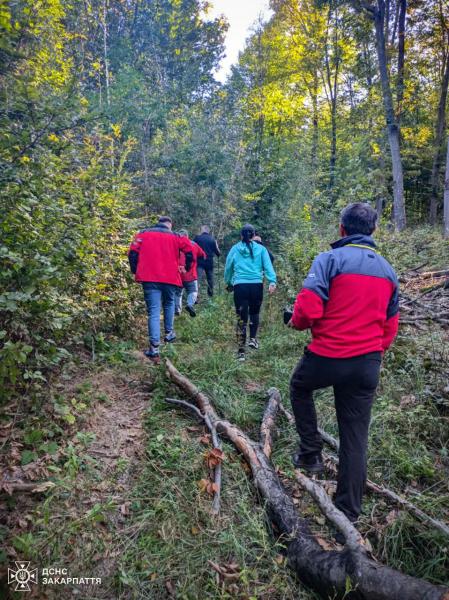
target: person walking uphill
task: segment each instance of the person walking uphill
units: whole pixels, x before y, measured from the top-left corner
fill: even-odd
[[[185,265],[185,255],[181,253],[180,262],[180,270],[183,287],[184,289],[178,288],[176,294],[176,301],[175,314],[180,316],[182,309],[182,301],[183,289],[185,290],[187,295],[186,310],[192,318],[196,316],[196,312],[194,308],[198,293],[198,283],[197,264],[198,258],[206,258],[206,255],[199,245],[189,240],[192,246],[193,261],[190,270],[186,272]],[[178,235],[188,238],[188,233],[185,229],[181,229]]]
[[[313,390],[333,386],[340,440],[338,480],[334,504],[354,523],[359,517],[367,473],[367,447],[371,408],[378,383],[382,356],[397,335],[399,317],[398,280],[393,268],[377,251],[371,235],[376,228],[377,213],[369,204],[355,203],[348,206],[341,212],[340,239],[331,245],[332,249],[317,256],[296,300],[289,326],[300,330],[311,329],[312,341],[295,369],[290,382],[290,397],[300,441],[299,450],[293,457],[294,465],[313,473],[323,471],[322,440],[317,427],[317,418],[313,398]],[[336,541],[343,541],[342,536],[337,534]]]
[[[193,260],[192,247],[188,238],[179,236],[171,231],[173,223],[169,217],[160,217],[156,225],[136,234],[129,249],[128,256],[131,270],[135,277],[136,281],[142,284],[148,315],[149,348],[144,354],[155,363],[160,363],[159,353],[160,337],[160,318],[161,302],[163,308],[165,333],[164,342],[172,342],[177,338],[174,329],[175,297],[176,290],[182,286],[182,282],[179,267],[179,260],[180,252],[185,253],[185,270],[189,272]]]
[[[248,224],[241,229],[241,241],[232,247],[226,259],[224,278],[228,290],[232,289],[234,293],[234,301],[238,319],[237,327],[238,351],[238,359],[245,360],[245,349],[247,333],[248,317],[250,334],[249,347],[258,349],[257,333],[259,325],[259,316],[263,298],[263,281],[265,276],[269,282],[269,292],[273,293],[276,288],[276,275],[267,250],[264,246],[254,242],[255,229],[252,225]]]
[[[214,275],[213,271],[214,267],[214,256],[220,257],[221,254],[216,241],[214,237],[210,234],[210,230],[208,226],[203,226],[201,230],[201,234],[195,237],[193,241],[199,245],[206,255],[206,258],[198,257],[198,281],[202,282],[205,275],[207,279],[207,292],[209,297],[212,297],[214,292]]]

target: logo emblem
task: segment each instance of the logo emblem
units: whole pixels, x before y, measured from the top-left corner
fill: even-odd
[[[29,583],[37,584],[38,580],[38,569],[31,569],[29,566],[31,562],[19,561],[15,561],[16,569],[8,568],[8,584],[12,585],[16,584],[15,591],[30,591]]]

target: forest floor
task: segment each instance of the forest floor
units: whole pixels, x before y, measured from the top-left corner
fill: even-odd
[[[135,349],[146,345],[142,303],[135,342],[105,341],[93,356],[84,354],[65,368],[53,382],[45,403],[17,439],[9,439],[9,472],[18,479],[51,481],[53,487],[34,494],[14,492],[1,495],[0,513],[5,550],[3,572],[15,560],[29,560],[40,568],[66,568],[70,577],[101,577],[101,585],[38,585],[29,596],[39,598],[128,599],[227,599],[288,600],[317,598],[297,582],[285,564],[282,545],[272,536],[263,506],[252,485],[245,462],[225,440],[220,517],[211,514],[211,498],[198,483],[209,475],[204,456],[209,444],[202,424],[192,415],[166,404],[165,397],[180,397],[180,392],[168,381],[163,364],[155,368]],[[370,433],[369,478],[402,493],[431,515],[444,521],[449,520],[448,397],[446,373],[449,356],[448,334],[435,323],[423,331],[403,326],[393,349],[385,358]],[[260,350],[249,355],[242,364],[235,359],[234,316],[231,295],[219,296],[200,305],[195,320],[184,314],[177,319],[178,342],[163,349],[163,353],[202,390],[209,394],[218,410],[250,434],[257,432],[269,386],[278,386],[287,405],[289,376],[307,340],[307,334],[290,331],[281,324],[281,301],[275,297],[265,298]],[[449,583],[449,540],[403,511],[374,495],[366,496],[360,530],[370,542],[376,557],[392,566],[439,583]],[[302,513],[310,518],[313,530],[325,548],[335,547],[323,516],[294,482],[290,456],[296,444],[296,434],[284,418],[280,419],[272,459]],[[338,435],[330,391],[316,394],[320,425],[331,434]],[[51,422],[38,421],[44,408]],[[8,409],[20,420],[20,406]]]

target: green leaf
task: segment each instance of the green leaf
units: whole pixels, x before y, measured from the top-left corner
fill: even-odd
[[[31,463],[37,459],[37,455],[32,451],[28,450],[24,450],[21,454],[21,462],[22,466],[24,466]]]

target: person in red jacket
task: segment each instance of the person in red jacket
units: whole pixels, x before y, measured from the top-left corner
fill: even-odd
[[[163,308],[165,333],[164,342],[172,342],[177,338],[174,329],[175,298],[176,290],[182,287],[182,281],[179,266],[179,257],[182,252],[185,256],[185,271],[189,272],[193,259],[192,246],[188,238],[179,236],[172,231],[172,220],[168,217],[160,217],[156,225],[136,234],[130,246],[128,254],[131,271],[135,276],[135,280],[142,284],[148,315],[149,348],[144,354],[156,363],[160,362],[159,354],[160,336],[160,317],[161,303]]]
[[[206,259],[206,254],[199,245],[190,240],[192,247],[192,252],[193,258],[192,265],[189,271],[185,271],[185,255],[181,253],[180,262],[180,270],[183,287],[183,289],[178,288],[176,295],[176,301],[175,314],[177,315],[181,314],[182,308],[182,300],[183,290],[185,290],[187,295],[186,310],[192,318],[196,316],[196,312],[194,308],[198,293],[198,275],[197,268],[198,258]],[[179,235],[188,239],[188,232],[184,229],[180,229]]]
[[[367,472],[367,447],[371,408],[378,383],[382,356],[397,335],[399,317],[398,280],[393,268],[377,251],[371,235],[376,227],[377,213],[369,204],[355,203],[348,206],[341,212],[340,239],[331,245],[332,249],[317,256],[296,299],[289,326],[300,330],[311,329],[312,340],[294,371],[290,384],[290,397],[300,441],[299,449],[293,457],[294,465],[314,473],[322,471],[322,439],[317,426],[317,418],[313,398],[313,390],[333,386],[340,440],[339,467],[335,504],[354,523],[359,517]]]

